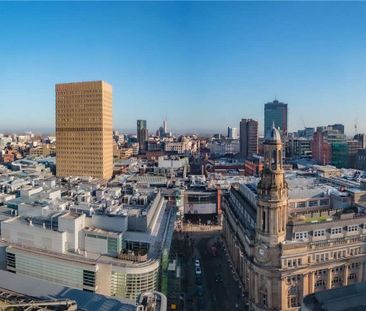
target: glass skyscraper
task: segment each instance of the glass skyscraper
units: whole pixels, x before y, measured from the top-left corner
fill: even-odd
[[[264,130],[264,136],[267,132],[271,130],[273,123],[275,127],[275,128],[279,129],[282,135],[287,135],[288,124],[287,115],[288,109],[287,104],[277,101],[279,100],[275,100],[272,102],[266,103],[265,106]]]

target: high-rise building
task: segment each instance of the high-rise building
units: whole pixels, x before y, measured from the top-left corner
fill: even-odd
[[[249,156],[251,156],[258,153],[258,122],[254,120],[250,119],[242,119],[240,123],[240,153],[241,157],[245,158]]]
[[[360,145],[360,149],[362,149],[366,148],[366,135],[364,134],[356,134],[354,137],[355,140],[359,141]]]
[[[334,130],[338,131],[339,133],[343,134],[345,133],[345,129],[343,124],[335,124],[327,126],[330,127]]]
[[[275,101],[267,103],[265,105],[264,113],[265,111],[264,124],[264,135],[266,135],[268,131],[270,131],[272,127],[273,123],[276,128],[280,130],[281,135],[282,135],[286,136],[288,131],[288,105],[277,100],[273,100]]]
[[[165,134],[169,133],[168,132],[168,125],[167,120],[164,120],[163,122],[163,126]]]
[[[89,176],[97,178],[109,179],[112,175],[113,167],[113,146],[112,123],[112,86],[103,81],[93,81],[91,82],[83,82],[56,84],[56,114],[57,166],[57,176]]]
[[[359,149],[363,149],[361,147],[361,142],[357,140],[353,139],[354,140],[349,139],[351,140],[347,140],[348,150],[348,167],[351,168],[355,168],[357,153]]]
[[[147,140],[148,142],[148,136],[147,121],[145,120],[137,120],[137,138],[139,145],[141,151],[145,150],[146,145],[145,147]]]
[[[323,165],[327,165],[331,163],[331,146],[328,141],[324,133],[323,132],[318,130],[314,134],[313,139],[311,144],[312,154],[313,159],[319,164]]]
[[[228,127],[228,132],[227,137],[230,139],[237,139],[238,137],[238,129],[233,127]]]

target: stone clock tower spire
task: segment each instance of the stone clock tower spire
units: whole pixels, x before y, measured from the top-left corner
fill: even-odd
[[[257,245],[262,245],[262,249],[258,249],[260,253],[264,253],[265,249],[276,248],[279,244],[285,240],[288,209],[288,187],[284,177],[283,164],[283,152],[280,132],[273,126],[266,136],[264,143],[264,167],[261,179],[257,187],[258,196],[257,207],[256,235]]]

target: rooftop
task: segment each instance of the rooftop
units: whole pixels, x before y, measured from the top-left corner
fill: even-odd
[[[112,298],[97,294],[58,285],[42,280],[16,274],[6,271],[0,270],[0,288],[12,291],[24,295],[42,300],[63,300],[68,299],[76,301],[79,309],[81,310],[96,311],[100,310],[107,311],[135,311],[135,302],[131,300]],[[37,283],[37,287],[33,285]]]

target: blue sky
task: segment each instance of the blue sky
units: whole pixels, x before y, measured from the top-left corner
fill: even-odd
[[[147,119],[149,129],[154,132],[166,117],[174,130],[211,130],[224,132],[227,126],[238,126],[241,117],[259,119],[261,130],[263,126],[263,104],[276,98],[289,104],[289,130],[312,126],[343,122],[349,135],[354,133],[353,126],[356,120],[360,131],[366,131],[366,3],[359,2],[116,2],[0,2],[0,129],[37,129],[54,127],[54,83],[89,80],[104,80],[112,84],[114,93],[114,128],[134,129],[138,118]]]

